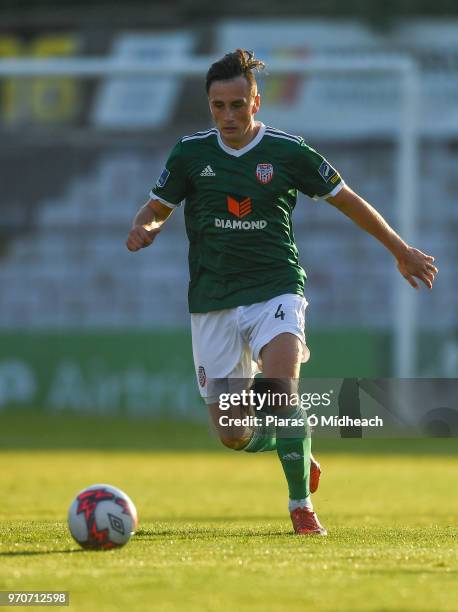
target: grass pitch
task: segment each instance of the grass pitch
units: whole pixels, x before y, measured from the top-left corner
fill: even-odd
[[[456,610],[458,598],[457,524],[458,502],[456,441],[413,441],[377,447],[366,453],[360,441],[316,442],[317,452],[325,471],[314,502],[320,518],[330,533],[326,539],[293,537],[286,508],[286,489],[275,453],[252,455],[217,450],[216,443],[206,441],[206,450],[135,450],[135,446],[102,451],[83,447],[84,437],[77,437],[78,428],[73,423],[70,448],[28,450],[11,448],[0,451],[0,590],[69,590],[72,610],[211,610],[306,610],[349,611]],[[140,529],[124,549],[104,552],[84,552],[71,538],[65,524],[67,508],[77,491],[95,482],[108,482],[125,490],[137,505]],[[0,419],[0,443],[4,447],[21,445],[5,433],[5,421]],[[127,439],[137,426],[140,447],[147,428],[139,424],[128,426]],[[192,430],[192,448],[200,438],[205,447],[206,432]],[[24,428],[18,434],[26,444]],[[35,427],[36,446],[41,443]],[[113,441],[119,439],[114,425]]]

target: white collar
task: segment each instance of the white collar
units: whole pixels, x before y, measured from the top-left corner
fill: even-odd
[[[223,142],[220,133],[218,129],[217,133],[217,137],[219,146],[227,153],[235,157],[239,157],[241,156],[253,148],[260,142],[264,135],[266,127],[261,121],[258,132],[254,139],[252,140],[246,145],[240,149],[235,149],[228,146]]]

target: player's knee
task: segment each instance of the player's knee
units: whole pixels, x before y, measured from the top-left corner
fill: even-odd
[[[230,449],[235,450],[242,450],[248,443],[250,438],[245,436],[241,437],[222,435],[220,435],[220,440],[223,445]]]

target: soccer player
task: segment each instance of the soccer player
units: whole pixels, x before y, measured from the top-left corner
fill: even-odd
[[[189,308],[191,315],[193,351],[198,386],[214,420],[218,422],[218,395],[209,383],[213,380],[252,379],[255,373],[262,370],[265,380],[283,383],[298,380],[301,364],[309,359],[304,332],[304,318],[307,302],[304,296],[305,271],[300,267],[291,222],[291,215],[296,203],[297,190],[315,199],[324,199],[381,242],[394,256],[399,271],[415,289],[419,280],[431,289],[437,270],[431,257],[405,243],[373,207],[348,187],[333,166],[299,137],[268,126],[255,119],[261,103],[253,71],[264,68],[264,63],[245,50],[238,49],[211,65],[206,76],[208,102],[215,128],[184,137],[175,145],[146,203],[137,213],[127,239],[128,250],[135,251],[151,245],[173,210],[185,199],[184,215],[189,243]],[[290,513],[295,533],[327,535],[313,510],[310,498],[310,471],[311,443],[304,427],[296,428],[290,436],[279,425],[271,431],[243,428],[230,432],[217,426],[223,444],[235,450],[254,452],[276,449],[288,484]],[[297,408],[282,407],[284,415],[297,416]],[[312,469],[315,489],[318,472]]]

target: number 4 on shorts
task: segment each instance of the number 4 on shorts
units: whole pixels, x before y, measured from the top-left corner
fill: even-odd
[[[275,314],[275,318],[281,318],[283,321],[285,317],[285,314],[283,310],[281,310],[282,306],[281,302],[278,306],[277,310]]]

